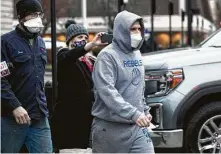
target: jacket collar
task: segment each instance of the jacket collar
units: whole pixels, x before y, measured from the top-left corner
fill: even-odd
[[[17,33],[22,37],[28,40],[31,39],[36,39],[39,35],[39,33],[35,34],[30,33],[23,30],[18,26],[20,25],[17,25],[15,30],[16,30]]]

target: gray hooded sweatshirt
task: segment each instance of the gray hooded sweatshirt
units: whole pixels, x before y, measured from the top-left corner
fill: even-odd
[[[116,16],[114,24],[113,35],[113,39],[112,43],[103,49],[99,54],[96,61],[92,75],[94,85],[95,101],[92,108],[92,115],[102,120],[112,122],[134,124],[135,122],[141,114],[148,110],[145,102],[144,93],[145,84],[144,79],[144,68],[140,51],[139,50],[143,42],[142,40],[137,48],[138,49],[132,49],[131,45],[130,28],[136,21],[140,22],[142,29],[142,37],[144,37],[144,28],[143,21],[141,17],[132,13],[125,11],[123,11]]]

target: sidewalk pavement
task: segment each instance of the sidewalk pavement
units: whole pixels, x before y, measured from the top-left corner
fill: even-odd
[[[58,151],[61,153],[73,153],[76,154],[74,153],[78,154],[91,153],[92,153],[92,149],[88,148],[89,149],[65,149]]]

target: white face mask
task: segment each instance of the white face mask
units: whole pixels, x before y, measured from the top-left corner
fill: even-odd
[[[142,37],[140,33],[131,33],[131,47],[136,48],[137,48],[141,41],[142,41]]]
[[[31,19],[25,22],[24,21],[24,25],[28,30],[29,32],[33,33],[37,33],[41,31],[41,27],[42,29],[44,27],[42,23],[42,19],[40,17],[36,17],[38,18]]]

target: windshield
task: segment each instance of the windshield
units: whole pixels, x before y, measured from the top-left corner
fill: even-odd
[[[200,44],[201,47],[221,47],[221,28],[213,34],[207,39]]]

